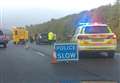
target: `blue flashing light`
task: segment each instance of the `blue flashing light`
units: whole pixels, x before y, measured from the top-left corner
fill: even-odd
[[[80,23],[77,25],[81,26],[88,25],[91,23]]]
[[[91,17],[89,12],[87,10],[85,13],[84,11],[81,15],[80,13],[80,18],[79,19],[76,23],[75,25],[76,27],[85,25],[91,23],[92,19],[92,17]]]

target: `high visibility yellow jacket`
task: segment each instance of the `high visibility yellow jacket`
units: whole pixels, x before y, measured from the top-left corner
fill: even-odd
[[[54,36],[54,33],[53,32],[49,32],[48,35],[48,40],[53,40]]]

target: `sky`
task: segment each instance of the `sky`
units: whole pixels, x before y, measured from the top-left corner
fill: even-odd
[[[33,24],[37,24],[42,23],[48,21],[52,18],[58,18],[63,17],[70,14],[79,13],[84,10],[88,10],[99,7],[100,6],[108,4],[112,4],[116,1],[114,0],[0,0],[0,24],[1,22],[0,27],[3,28],[11,28],[13,26],[21,26]]]

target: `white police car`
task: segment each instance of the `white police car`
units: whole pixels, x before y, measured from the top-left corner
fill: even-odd
[[[80,51],[91,52],[95,51],[93,52],[103,52],[107,53],[107,56],[112,58],[113,57],[117,47],[117,39],[115,34],[111,31],[110,27],[107,26],[109,25],[97,23],[92,23],[90,24],[85,24],[81,26],[78,27],[72,39],[72,41],[77,42],[79,50]]]

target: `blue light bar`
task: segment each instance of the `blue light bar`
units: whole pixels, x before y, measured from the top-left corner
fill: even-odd
[[[83,26],[88,25],[91,23],[79,23],[79,26]]]

